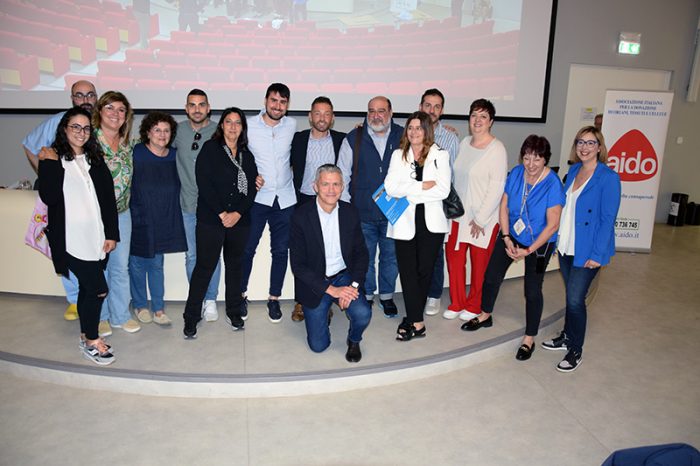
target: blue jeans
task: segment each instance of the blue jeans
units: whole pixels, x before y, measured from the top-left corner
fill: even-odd
[[[318,306],[312,308],[304,305],[304,320],[307,332],[307,339],[310,349],[315,352],[321,352],[330,346],[331,341],[328,320],[329,309],[333,302],[337,302],[338,300],[325,293]],[[371,319],[371,309],[365,297],[360,294],[358,298],[352,301],[346,312],[350,322],[348,333],[348,340],[358,343],[362,340],[362,334],[369,324]],[[351,277],[347,272],[335,278],[331,283],[334,286],[348,286],[351,282]]]
[[[79,289],[78,281],[74,274],[69,269],[69,277],[67,278],[62,275],[61,276],[62,283],[66,294],[66,299],[69,304],[77,304],[78,295]]]
[[[375,260],[377,248],[379,248],[379,295],[380,299],[391,299],[395,290],[396,280],[398,276],[398,267],[396,257],[394,240],[386,237],[388,223],[385,219],[384,221],[366,222],[362,222],[361,226],[369,255],[369,266],[364,285],[365,292],[368,299],[371,299],[377,289],[377,282],[375,268]]]
[[[109,290],[108,294],[102,305],[100,320],[108,320],[111,324],[121,325],[131,318],[131,314],[129,310],[130,298],[130,281],[128,268],[132,225],[129,209],[118,215],[120,239],[116,247],[110,254],[105,274]]]
[[[270,236],[270,249],[272,258],[270,275],[269,296],[280,297],[288,262],[288,249],[290,225],[291,218],[294,211],[294,205],[281,210],[277,197],[272,206],[254,203],[250,210],[251,221],[250,226],[250,232],[243,256],[241,289],[244,294],[246,292],[252,268],[253,260],[259,242],[266,224],[269,224]]]
[[[559,253],[559,265],[561,274],[563,278],[566,290],[566,310],[564,331],[568,340],[567,347],[581,354],[585,336],[587,320],[587,312],[585,299],[591,283],[598,272],[600,268],[590,269],[574,266],[574,256],[563,255]]]
[[[434,268],[428,293],[428,297],[431,298],[439,299],[443,293],[444,283],[444,263],[445,259],[444,248],[444,244],[441,246],[436,259]]]
[[[152,258],[145,258],[131,255],[129,259],[130,287],[132,299],[132,304],[135,309],[147,308],[148,302],[148,297],[146,288],[147,283],[151,298],[151,310],[154,312],[164,310],[164,274],[163,272],[164,254],[157,254]]]
[[[186,273],[189,283],[196,263],[197,254],[196,253],[196,213],[187,213],[183,211],[182,214],[186,237],[187,245],[187,250],[185,254],[185,259]],[[221,260],[219,259],[206,292],[205,300],[216,300],[218,293],[218,286],[220,281],[221,269]]]

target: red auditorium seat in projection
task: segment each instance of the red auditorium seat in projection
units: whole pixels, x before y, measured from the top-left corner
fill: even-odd
[[[397,82],[388,83],[388,91],[390,95],[420,95],[423,90],[416,81],[403,81]]]
[[[130,64],[120,61],[101,60],[97,62],[98,75],[106,76],[119,77],[131,77],[131,73]]]
[[[235,81],[241,82],[246,84],[255,83],[266,82],[265,69],[245,68],[239,68],[232,71],[232,75]]]
[[[72,28],[62,27],[55,27],[51,29],[47,29],[53,31],[53,41],[57,43],[61,43],[68,46],[69,56],[70,60],[78,62],[85,65],[96,61],[96,48],[94,39],[89,36],[83,36],[76,30]]]
[[[186,63],[186,58],[184,54],[178,52],[168,51],[163,51],[161,50],[155,54],[156,58],[153,63],[156,63],[164,66],[167,65],[177,65]]]
[[[39,69],[36,57],[18,55],[13,50],[6,48],[0,48],[0,83],[4,86],[9,86],[27,90],[39,84],[40,75],[39,74]]]
[[[207,53],[217,56],[226,55],[237,55],[237,45],[233,43],[223,41],[221,42],[215,42],[207,44]]]
[[[133,63],[135,64],[130,64],[131,76],[138,82],[145,79],[152,80],[158,80],[163,79],[163,74],[161,65],[157,63],[152,64],[144,63]]]
[[[10,32],[0,31],[0,44],[12,44],[15,53],[35,57],[37,61],[40,72],[46,73],[56,76],[62,75],[68,71],[70,67],[68,55],[68,47],[64,45],[56,45],[47,39],[43,39],[26,37],[20,34]]]
[[[103,76],[98,73],[96,85],[98,89],[103,91],[107,90],[116,89],[114,90],[123,89],[130,89],[134,88],[135,81],[131,78],[125,77],[117,77]]]
[[[171,81],[184,80],[198,80],[198,74],[197,70],[194,66],[186,65],[164,65],[163,68],[163,74],[166,79]]]
[[[215,66],[219,63],[219,58],[215,55],[206,54],[202,53],[191,53],[193,54],[186,55],[185,58],[188,64],[195,67],[206,66]]]
[[[230,69],[246,68],[250,68],[250,60],[248,57],[235,55],[219,55],[218,65],[222,67],[226,67]]]
[[[83,18],[80,22],[80,28],[85,34],[92,35],[94,38],[95,46],[98,51],[104,52],[110,55],[115,53],[120,50],[119,30],[114,27],[107,27],[102,21]]]
[[[172,89],[173,84],[171,81],[162,79],[156,79],[138,78],[140,79],[135,79],[136,87],[141,90],[168,90]]]
[[[208,18],[204,26],[206,30],[211,31],[220,31],[225,26],[229,26],[231,23],[227,17],[223,16],[217,16]]]
[[[130,10],[128,11],[124,10],[119,12],[109,12],[104,15],[105,22],[117,28],[120,42],[129,45],[135,45],[139,40],[139,29],[138,24]]]
[[[156,51],[156,52],[161,51],[165,51],[177,53],[180,53],[178,49],[178,44],[175,43],[168,40],[160,39],[149,39],[149,49]]]
[[[197,72],[200,81],[205,81],[210,84],[221,83],[225,83],[231,81],[231,70],[225,67],[213,66],[203,66],[198,68]]]
[[[283,62],[280,57],[260,56],[254,56],[250,58],[251,67],[256,68],[263,68],[263,69],[280,67]]]
[[[155,59],[153,51],[149,50],[135,49],[126,49],[125,52],[126,62],[133,63],[154,63]]]
[[[289,83],[304,82],[300,78],[299,74],[299,70],[293,68],[281,67],[271,67],[266,70],[267,82],[280,82]]]
[[[179,43],[184,41],[187,42],[198,41],[197,33],[190,31],[181,31],[175,30],[170,32],[170,39],[172,42]]]

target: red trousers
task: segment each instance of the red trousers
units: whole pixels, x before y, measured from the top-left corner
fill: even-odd
[[[482,290],[485,274],[499,229],[498,225],[494,228],[487,249],[481,248],[469,243],[459,243],[459,247],[455,250],[458,234],[459,224],[453,220],[445,251],[449,277],[449,290],[451,302],[447,310],[458,311],[465,310],[477,314],[481,312]],[[469,294],[466,294],[466,258],[467,250],[469,250],[471,263],[471,276]]]

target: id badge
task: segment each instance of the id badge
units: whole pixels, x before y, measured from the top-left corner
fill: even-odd
[[[516,235],[520,235],[524,230],[525,229],[525,225],[521,217],[515,223],[513,226],[514,231]]]

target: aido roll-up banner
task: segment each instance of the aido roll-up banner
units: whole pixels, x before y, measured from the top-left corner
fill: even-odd
[[[662,164],[673,97],[673,92],[607,90],[602,131],[608,148],[608,166],[619,174],[622,184],[621,203],[615,228],[617,250],[640,251],[650,251]]]

